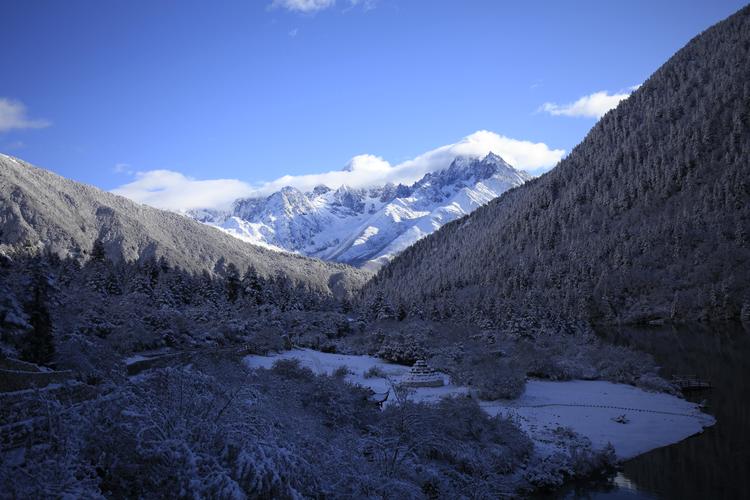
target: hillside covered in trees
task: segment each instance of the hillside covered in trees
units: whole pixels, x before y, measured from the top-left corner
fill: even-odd
[[[368,305],[388,302],[388,307],[416,315],[500,323],[527,312],[606,323],[663,320],[724,320],[750,316],[750,41],[750,7],[746,7],[693,39],[618,107],[605,115],[568,157],[548,173],[513,190],[407,249],[368,284],[363,295]]]
[[[12,157],[0,154],[0,253],[11,255],[50,252],[62,258],[73,258],[83,262],[96,241],[100,242],[106,255],[114,261],[137,262],[164,259],[168,264],[199,275],[204,270],[219,276],[222,266],[232,262],[242,273],[251,266],[264,278],[280,273],[294,282],[325,295],[347,296],[360,287],[369,274],[347,266],[265,249],[238,240],[220,231],[177,214],[137,204],[125,198],[65,178]]]
[[[204,272],[196,274],[170,265],[165,258],[146,260],[140,263],[113,261],[106,256],[103,245],[98,239],[83,266],[74,258],[61,259],[54,254],[0,258],[0,357],[7,356],[45,365],[50,365],[102,377],[108,362],[121,363],[121,358],[138,351],[167,348],[178,349],[206,349],[243,345],[253,350],[283,349],[292,340],[316,346],[338,336],[349,327],[346,319],[347,301],[341,302],[292,280],[282,272],[263,278],[252,265],[242,274],[233,263],[219,265],[214,273]]]

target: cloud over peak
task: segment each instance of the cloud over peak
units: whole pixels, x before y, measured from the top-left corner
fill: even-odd
[[[630,88],[628,92],[622,92],[610,94],[606,91],[595,92],[589,95],[584,96],[572,103],[561,105],[550,102],[546,102],[540,107],[540,111],[546,112],[554,116],[566,116],[577,117],[600,118],[610,110],[616,107],[620,102],[628,97],[638,86]]]
[[[249,196],[254,190],[249,184],[235,179],[225,179],[197,180],[175,171],[161,169],[135,173],[134,181],[112,190],[113,193],[127,197],[134,201],[158,208],[173,210],[187,210],[195,208],[228,208],[232,201],[238,198]]]
[[[135,201],[164,209],[183,210],[206,208],[227,209],[237,197],[266,196],[286,186],[292,186],[304,191],[312,190],[315,186],[323,184],[335,189],[343,185],[359,188],[383,185],[389,182],[410,184],[420,179],[427,173],[443,170],[458,156],[482,157],[491,152],[498,154],[515,167],[526,170],[535,170],[553,167],[566,153],[560,149],[550,149],[546,144],[514,139],[481,129],[455,143],[439,147],[393,166],[383,158],[369,154],[358,155],[352,158],[343,169],[314,174],[292,176],[288,175],[257,185],[253,185],[234,179],[196,180],[174,171],[166,170],[155,170],[137,173],[133,181],[112,191]]]
[[[27,116],[27,111],[25,105],[20,101],[4,98],[0,98],[0,133],[16,129],[44,128],[52,125],[48,120],[40,119],[32,119]]]

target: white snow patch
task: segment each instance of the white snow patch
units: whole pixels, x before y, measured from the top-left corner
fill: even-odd
[[[152,358],[144,356],[140,354],[135,354],[131,356],[124,359],[124,364],[129,365],[134,364],[134,363],[147,360]]]
[[[594,447],[598,449],[611,442],[619,458],[628,459],[657,448],[678,442],[714,424],[715,418],[701,412],[696,404],[668,394],[647,392],[632,386],[602,381],[587,381],[577,380],[561,382],[529,380],[523,395],[518,400],[498,402],[480,402],[480,406],[490,414],[515,415],[519,423],[535,441],[556,427],[568,427],[590,439]],[[625,424],[617,423],[612,419],[624,414],[629,421]]]

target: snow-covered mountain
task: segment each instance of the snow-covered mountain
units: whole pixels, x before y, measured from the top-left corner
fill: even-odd
[[[238,199],[229,213],[205,210],[189,212],[193,218],[222,229],[235,237],[266,247],[376,269],[407,247],[449,222],[469,213],[511,188],[520,185],[531,178],[527,173],[515,169],[497,155],[491,153],[482,159],[461,157],[455,159],[447,169],[427,174],[411,186],[387,184],[381,187],[366,189],[354,189],[344,186],[334,190],[322,185],[306,193],[292,187],[286,187],[265,198]]]

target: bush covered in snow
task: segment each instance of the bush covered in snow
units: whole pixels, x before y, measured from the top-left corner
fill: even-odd
[[[532,455],[531,441],[510,419],[487,416],[471,398],[446,399],[433,405],[404,400],[381,410],[368,400],[368,390],[347,384],[341,376],[320,376],[292,361],[279,361],[271,369],[250,371],[230,359],[196,357],[189,368],[154,369],[115,385],[101,384],[97,393],[75,398],[60,393],[30,392],[18,397],[28,411],[24,418],[40,429],[30,437],[21,455],[4,452],[0,466],[0,481],[7,495],[26,498],[69,497],[130,497],[153,498],[163,494],[179,498],[290,498],[313,497],[340,498],[460,498],[470,491],[476,497],[496,498],[530,486],[520,472]],[[568,457],[568,466],[575,468],[575,459]]]
[[[500,358],[493,356],[484,356],[474,355],[463,359],[454,369],[457,382],[464,383],[477,390],[477,395],[482,399],[488,400],[505,399],[513,399],[519,397],[523,392],[525,386],[526,374],[525,366],[514,359],[506,357]]]
[[[381,358],[395,363],[411,365],[419,359],[424,359],[429,351],[420,339],[412,335],[398,335],[388,339],[382,344],[377,352],[377,356]]]
[[[524,364],[529,375],[552,380],[591,379],[599,379],[634,385],[638,383],[639,379],[647,374],[646,382],[654,388],[659,385],[668,390],[668,383],[658,384],[656,381],[658,368],[650,355],[622,346],[616,346],[603,341],[590,332],[583,331],[572,335],[545,335],[530,339],[523,339],[513,346],[511,356]]]
[[[568,480],[575,478],[587,477],[612,470],[617,462],[614,449],[611,444],[606,446],[601,450],[593,450],[590,440],[577,434],[568,428],[558,427],[552,431],[552,439],[561,446],[561,450],[546,456],[535,456],[529,463],[524,472],[524,478],[531,489],[545,491],[559,487]]]
[[[386,378],[387,374],[385,372],[381,367],[377,365],[373,365],[373,366],[366,370],[363,374],[365,378]]]

